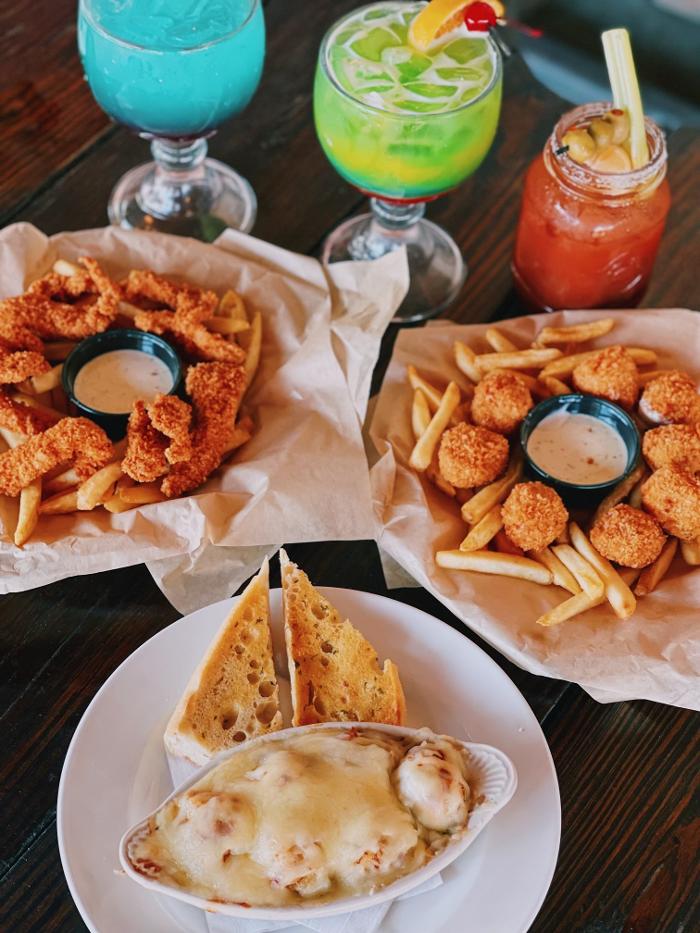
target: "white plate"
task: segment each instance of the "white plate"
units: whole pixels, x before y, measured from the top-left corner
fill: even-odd
[[[544,899],[555,868],[560,836],[560,806],[556,773],[544,736],[526,701],[498,665],[469,640],[440,621],[408,605],[368,593],[330,588],[319,589],[371,639],[381,658],[390,657],[399,665],[408,707],[408,725],[428,727],[463,740],[493,745],[510,756],[519,774],[516,795],[469,850],[444,871],[442,887],[393,905],[382,925],[382,933],[425,933],[425,916],[430,915],[430,933],[522,933],[530,926]],[[58,793],[57,825],[60,854],[70,891],[89,929],[98,933],[207,933],[203,915],[197,908],[151,894],[117,872],[119,840],[126,829],[154,809],[173,789],[162,744],[163,729],[189,677],[233,602],[227,599],[185,617],[146,642],[113,673],[86,710],[67,752]],[[285,669],[281,621],[281,595],[279,589],[270,594],[277,671]]]

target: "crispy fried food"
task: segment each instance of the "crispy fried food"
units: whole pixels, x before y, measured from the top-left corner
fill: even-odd
[[[661,552],[666,538],[658,522],[651,515],[625,504],[618,504],[606,512],[590,529],[590,540],[598,552],[608,559],[623,566],[634,568],[642,568],[654,562]]]
[[[41,433],[31,436],[21,445],[0,455],[0,492],[12,496],[18,496],[21,490],[35,479],[62,463],[73,459],[76,471],[81,478],[86,478],[109,461],[113,454],[113,446],[106,434],[99,426],[85,418],[65,418]]]
[[[533,405],[532,395],[524,381],[516,372],[491,371],[476,385],[472,402],[471,413],[474,423],[496,432],[508,435],[515,431]]]
[[[560,535],[566,527],[568,519],[568,513],[560,497],[554,489],[539,482],[528,482],[516,484],[502,506],[502,515],[505,531],[510,540],[524,551],[539,551],[546,547]]]
[[[56,419],[48,415],[44,410],[27,405],[12,399],[5,390],[0,387],[0,426],[16,433],[26,435],[33,435],[39,433],[56,422]]]
[[[508,463],[509,449],[507,440],[501,435],[482,427],[460,423],[443,434],[440,444],[438,457],[440,472],[447,482],[459,488],[467,488],[484,485],[493,481],[503,473]]]
[[[612,346],[604,349],[581,362],[574,368],[572,376],[574,386],[580,391],[615,402],[628,409],[633,407],[637,400],[639,389],[637,369],[635,362],[626,348],[619,346]]]
[[[700,395],[693,379],[685,372],[673,370],[659,376],[646,384],[639,403],[640,414],[648,421],[657,424],[696,424],[700,422]]]
[[[243,362],[246,355],[243,349],[220,334],[210,332],[203,321],[213,316],[219,300],[214,292],[202,290],[189,285],[176,284],[148,270],[133,270],[129,275],[124,287],[126,299],[144,309],[134,315],[134,326],[139,329],[160,335],[169,335],[192,358],[214,361]],[[152,310],[154,303],[157,309]]]
[[[127,434],[127,448],[122,464],[123,472],[138,482],[150,482],[167,473],[169,465],[165,452],[168,447],[168,438],[153,426],[144,401],[137,400],[128,419]]]
[[[669,466],[664,466],[654,472],[642,487],[642,502],[646,510],[652,514],[665,531],[683,540],[692,540],[700,536],[700,479],[687,471]]]
[[[5,352],[0,348],[0,384],[17,384],[33,376],[39,375],[50,370],[51,366],[41,353],[33,351],[17,351]]]
[[[190,434],[190,429],[192,414],[192,408],[188,403],[176,396],[160,394],[146,407],[152,426],[171,441],[164,451],[166,460],[170,464],[188,460],[192,455],[192,440]]]
[[[173,464],[160,488],[166,496],[175,496],[197,487],[220,465],[235,423],[236,416],[246,387],[246,376],[244,367],[224,362],[206,362],[189,368],[186,378],[186,391],[192,403],[195,421],[192,442],[192,455],[189,461]]]
[[[663,466],[675,466],[693,473],[700,472],[700,425],[696,426],[683,424],[669,424],[645,432],[643,439],[642,448],[644,457],[652,469],[658,469]]]

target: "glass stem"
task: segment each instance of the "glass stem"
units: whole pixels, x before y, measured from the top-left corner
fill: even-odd
[[[155,167],[144,179],[136,199],[144,213],[160,219],[187,217],[207,212],[219,194],[219,189],[206,168],[207,143],[205,139],[182,141],[157,138],[150,144]]]
[[[425,202],[411,203],[399,203],[375,198],[371,198],[370,202],[374,219],[378,225],[389,231],[395,231],[404,230],[418,222],[425,214]]]
[[[348,251],[353,260],[374,260],[404,245],[410,250],[416,238],[420,237],[420,228],[418,224],[425,212],[425,203],[400,203],[371,198],[371,213],[368,217],[369,222],[357,230],[348,246]]]

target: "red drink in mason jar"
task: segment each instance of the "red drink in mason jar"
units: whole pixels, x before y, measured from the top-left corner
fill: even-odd
[[[531,165],[526,176],[512,268],[517,289],[530,308],[540,310],[630,307],[637,305],[643,296],[650,276],[670,205],[670,191],[666,180],[667,152],[663,133],[653,121],[645,119],[650,161],[641,168],[615,172],[602,171],[573,160],[564,149],[563,139],[568,130],[586,126],[610,110],[610,104],[596,103],[581,106],[563,115],[541,153]]]

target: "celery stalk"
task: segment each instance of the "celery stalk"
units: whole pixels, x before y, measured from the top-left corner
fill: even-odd
[[[630,122],[630,154],[633,168],[640,168],[649,162],[649,154],[641,98],[628,31],[622,28],[603,31],[602,40],[613,97],[614,107],[627,110]]]

